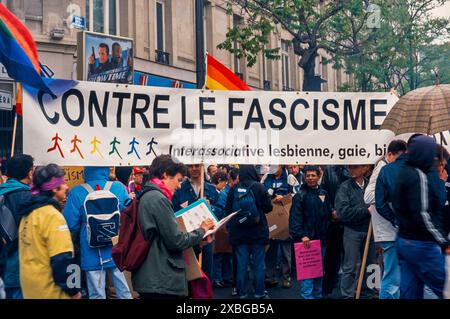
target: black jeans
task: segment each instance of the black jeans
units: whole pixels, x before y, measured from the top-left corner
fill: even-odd
[[[343,254],[344,253],[343,240],[344,226],[340,223],[334,223],[330,225],[329,232],[327,238],[327,248],[325,256],[324,266],[323,289],[323,295],[327,295],[332,293],[334,289],[337,285],[339,277],[339,271]]]

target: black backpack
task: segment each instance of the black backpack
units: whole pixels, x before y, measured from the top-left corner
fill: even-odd
[[[236,215],[235,220],[239,226],[251,226],[256,225],[260,223],[261,216],[259,210],[257,206],[256,198],[252,189],[256,182],[246,187],[240,184],[236,185],[232,190],[233,202],[232,208],[234,212],[238,212]]]
[[[6,206],[5,201],[5,195],[0,195],[0,236],[4,242],[4,243],[8,244],[15,241],[18,237],[18,228],[16,224],[15,219],[10,209]]]

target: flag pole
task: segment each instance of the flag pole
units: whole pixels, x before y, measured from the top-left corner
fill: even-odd
[[[17,83],[16,95],[15,102],[16,107],[15,111],[15,115],[13,127],[12,145],[11,148],[11,157],[13,157],[15,152],[16,137],[17,127],[18,118],[17,109],[17,99],[19,98],[21,104],[22,102],[22,100],[21,93],[22,95],[20,83]]]
[[[208,65],[208,53],[209,55],[208,51],[206,51],[205,58],[205,68],[204,77],[204,81],[202,89],[205,90],[206,88],[207,79]]]
[[[368,231],[366,239],[365,247],[360,269],[358,282],[357,286],[356,295],[355,299],[360,299],[360,297],[363,281],[364,275],[366,271],[366,266],[368,254],[368,252],[371,240],[372,234],[372,221],[370,221],[369,224]]]
[[[13,128],[12,146],[11,147],[11,157],[15,156],[14,155],[15,146],[16,138],[17,125],[18,117],[17,113],[15,111],[15,116]]]

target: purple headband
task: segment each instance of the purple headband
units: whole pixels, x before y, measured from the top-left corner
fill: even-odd
[[[52,177],[49,182],[44,183],[39,187],[35,187],[34,184],[31,188],[32,192],[33,195],[37,195],[42,192],[48,191],[58,187],[66,183],[65,178],[64,176],[60,177]]]

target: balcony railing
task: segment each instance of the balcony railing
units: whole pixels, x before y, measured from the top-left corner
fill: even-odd
[[[157,63],[166,64],[168,65],[169,63],[169,58],[170,54],[167,52],[162,51],[158,50],[155,50],[156,54],[156,61]]]

